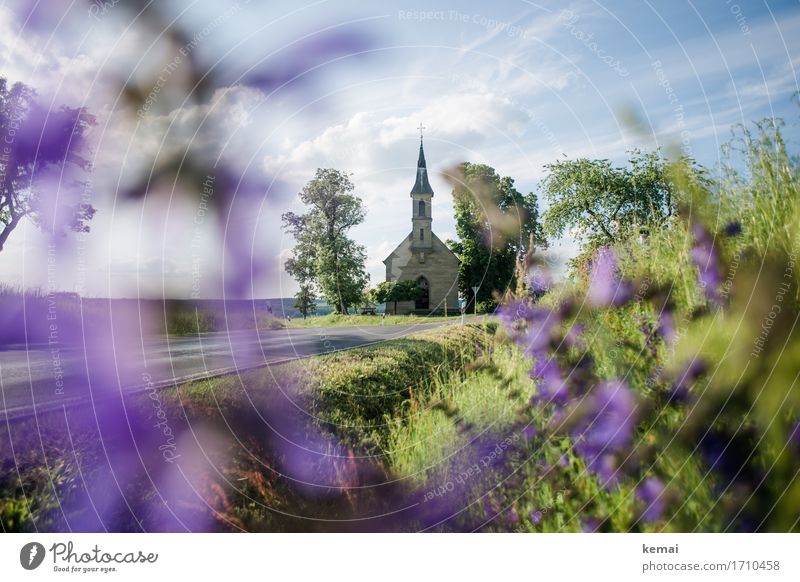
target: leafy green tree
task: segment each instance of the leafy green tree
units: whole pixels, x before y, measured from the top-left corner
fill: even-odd
[[[544,217],[544,230],[547,236],[560,238],[567,230],[581,240],[584,254],[592,252],[596,247],[611,245],[632,234],[647,234],[651,229],[660,227],[675,213],[678,201],[676,197],[677,188],[673,179],[672,165],[658,152],[644,152],[632,150],[626,167],[614,167],[609,160],[592,160],[584,158],[573,160],[561,160],[545,166],[548,173],[542,184],[544,195],[549,204]],[[684,158],[682,166],[699,175],[703,172],[690,160]]]
[[[397,308],[397,302],[408,301],[414,301],[419,298],[420,291],[415,281],[408,280],[396,282],[382,282],[375,288],[370,291],[371,300],[377,303],[385,303],[383,304],[393,303],[393,313],[396,314]]]
[[[314,283],[320,291],[324,299],[340,313],[346,314],[349,308],[361,301],[369,279],[366,269],[366,250],[347,236],[347,230],[364,221],[365,211],[361,200],[353,194],[354,187],[348,175],[335,169],[318,169],[314,177],[301,191],[299,199],[310,208],[305,214],[286,213],[282,216],[284,229],[292,235],[296,242],[292,256],[285,264],[286,271],[295,278],[301,286]]]
[[[303,284],[295,295],[295,300],[293,307],[299,310],[303,317],[303,319],[306,319],[308,315],[316,313],[316,302],[317,298],[312,285],[308,284]]]
[[[83,156],[88,152],[86,136],[91,127],[96,125],[96,119],[83,108],[44,109],[37,101],[35,91],[20,82],[9,88],[6,79],[0,77],[0,140],[4,144],[0,151],[0,252],[11,234],[26,217],[40,228],[54,235],[60,235],[68,231],[87,232],[95,211],[92,206],[78,199],[77,191],[87,186],[82,177],[91,170],[91,162]]]
[[[532,193],[524,195],[516,189],[512,178],[499,176],[494,168],[483,164],[462,163],[451,178],[458,241],[447,241],[448,245],[461,261],[458,280],[459,289],[471,306],[474,301],[472,286],[480,286],[477,299],[479,303],[494,305],[494,292],[503,292],[516,286],[518,258],[526,254],[530,245],[546,246],[538,211],[537,196]]]

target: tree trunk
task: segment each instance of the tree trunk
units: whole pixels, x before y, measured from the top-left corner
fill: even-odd
[[[15,217],[6,225],[0,233],[0,251],[2,251],[7,240],[11,233],[16,227],[19,223],[20,219]]]

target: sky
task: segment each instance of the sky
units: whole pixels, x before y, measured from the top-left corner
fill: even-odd
[[[486,163],[515,180],[519,191],[536,193],[547,163],[566,158],[607,158],[620,165],[633,148],[673,147],[710,167],[716,164],[733,125],[782,116],[792,148],[797,141],[797,66],[800,61],[800,6],[797,1],[695,1],[455,2],[255,1],[163,3],[159,30],[115,0],[51,4],[60,8],[32,15],[25,0],[0,3],[0,75],[32,85],[50,106],[85,106],[99,118],[92,134],[91,202],[98,210],[88,235],[72,235],[54,270],[47,267],[49,237],[27,222],[14,233],[0,256],[0,282],[24,288],[47,286],[88,296],[220,297],[222,267],[231,254],[225,243],[228,230],[240,232],[267,268],[258,272],[246,294],[255,297],[286,297],[296,292],[296,284],[282,269],[293,243],[281,230],[281,213],[303,211],[296,194],[321,166],[349,172],[367,211],[366,220],[350,232],[366,248],[372,285],[385,279],[382,261],[411,229],[410,190],[414,182],[420,123],[425,125],[425,152],[434,193],[433,230],[443,240],[455,237],[450,189],[440,173],[463,161]],[[150,171],[165,154],[184,151],[189,146],[272,181],[274,188],[240,220],[219,222],[198,200],[198,193],[173,188],[164,195],[131,200],[121,195],[127,184]],[[179,89],[188,69],[166,38],[170,28],[183,30],[193,42],[183,50],[219,73],[220,85],[209,95],[186,94]],[[121,97],[122,83],[135,84],[154,97],[146,110],[132,111]],[[552,255],[561,262],[576,252],[574,239],[553,240]],[[267,71],[282,82],[249,82],[248,71]],[[167,71],[164,85],[155,93],[153,80]],[[213,130],[198,133],[199,119]]]

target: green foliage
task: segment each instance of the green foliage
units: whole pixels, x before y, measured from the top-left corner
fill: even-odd
[[[369,278],[366,272],[366,250],[347,236],[347,230],[364,221],[365,211],[361,200],[353,194],[354,187],[348,175],[334,169],[318,169],[314,177],[301,191],[299,199],[310,208],[305,214],[285,213],[282,218],[285,231],[291,233],[296,242],[293,255],[285,264],[286,271],[301,285],[314,285],[318,287],[325,301],[336,308],[340,313],[345,314],[351,306],[358,304],[362,299]]]
[[[475,359],[478,348],[491,336],[485,327],[478,325],[450,326],[424,332],[415,336],[352,352],[333,354],[315,360],[304,371],[315,394],[315,409],[324,429],[335,432],[347,445],[369,453],[377,453],[386,448],[391,427],[400,421],[405,414],[427,400],[432,378],[437,375],[463,374],[466,364]]]
[[[474,302],[472,287],[479,285],[478,301],[495,305],[494,292],[504,293],[507,289],[516,287],[516,265],[518,257],[524,255],[531,245],[544,247],[545,241],[539,221],[537,199],[534,193],[523,195],[516,189],[512,178],[499,176],[493,167],[482,164],[463,163],[459,166],[455,176],[451,177],[457,234],[460,241],[447,241],[448,245],[461,261],[459,273],[459,289],[470,305]]]
[[[3,171],[0,183],[0,252],[12,233],[26,217],[35,225],[59,235],[66,231],[89,232],[89,224],[96,212],[95,208],[77,199],[74,187],[85,187],[86,183],[77,179],[63,181],[58,187],[58,197],[52,191],[53,185],[39,178],[59,167],[63,176],[75,171],[90,172],[91,162],[84,157],[86,148],[86,135],[92,126],[96,125],[96,118],[83,108],[53,107],[46,109],[37,102],[35,90],[19,82],[9,88],[6,78],[0,77],[0,133],[4,144]]]
[[[568,231],[581,241],[584,255],[599,247],[613,245],[632,235],[649,234],[661,228],[674,213],[680,200],[669,162],[657,152],[644,152],[633,150],[626,167],[613,167],[609,160],[592,160],[584,158],[573,160],[560,160],[545,166],[548,173],[542,184],[542,189],[549,204],[544,220],[544,231],[548,236],[559,237]],[[689,169],[700,177],[703,171],[690,160],[684,160]]]
[[[316,301],[317,299],[312,286],[306,282],[305,284],[301,284],[300,289],[295,296],[295,302],[293,303],[293,307],[297,308],[305,319],[316,312]]]
[[[739,125],[734,131],[734,137],[723,149],[725,163],[722,168],[721,191],[721,224],[717,223],[720,228],[727,223],[736,222],[742,226],[742,238],[758,254],[763,256],[777,250],[790,254],[795,251],[793,237],[800,227],[800,166],[796,158],[789,153],[781,131],[784,121],[767,119],[755,124],[753,130]]]
[[[419,296],[420,290],[415,281],[407,280],[395,282],[382,282],[370,292],[371,299],[376,303],[385,303],[383,304],[393,303],[394,307],[393,311],[396,315],[397,306],[397,302],[408,301],[415,301]]]

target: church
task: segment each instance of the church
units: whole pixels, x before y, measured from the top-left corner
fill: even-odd
[[[383,262],[386,267],[386,280],[390,282],[415,281],[420,291],[417,301],[397,302],[396,314],[416,314],[423,315],[449,313],[458,313],[458,284],[459,260],[455,255],[435,234],[432,229],[432,206],[431,201],[434,194],[429,181],[421,135],[415,183],[410,193],[412,231]]]

